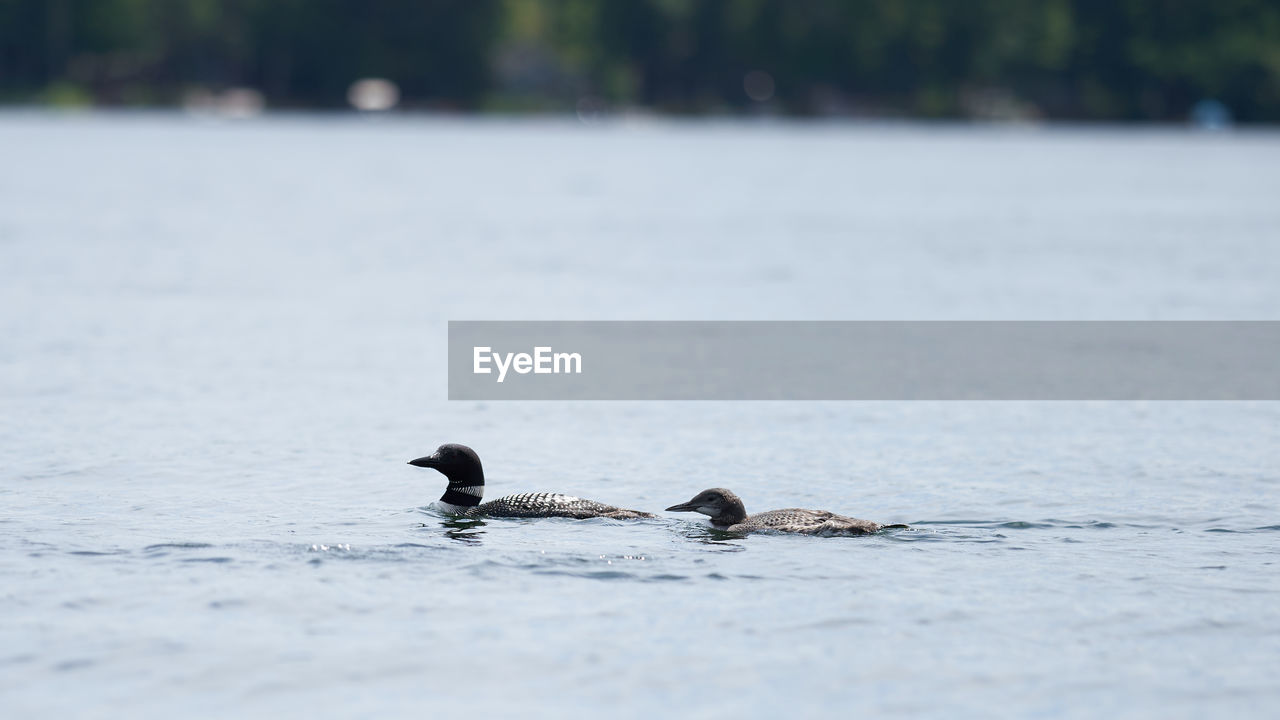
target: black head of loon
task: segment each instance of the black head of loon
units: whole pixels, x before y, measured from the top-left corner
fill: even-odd
[[[714,525],[728,526],[743,522],[747,517],[744,506],[740,498],[732,492],[723,488],[711,488],[703,491],[694,496],[690,501],[669,507],[666,511],[681,512],[696,512],[709,516]]]
[[[464,507],[473,507],[479,504],[484,490],[484,474],[478,454],[470,448],[460,444],[449,443],[440,446],[433,454],[410,461],[410,465],[435,469],[447,477],[449,483],[447,489],[440,499],[443,503]]]

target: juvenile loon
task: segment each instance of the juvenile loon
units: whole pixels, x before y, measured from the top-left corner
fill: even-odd
[[[820,535],[861,535],[873,533],[885,527],[875,522],[843,516],[827,511],[790,508],[768,511],[748,516],[740,498],[727,489],[715,488],[702,491],[689,501],[669,507],[667,511],[681,512],[690,511],[710,516],[712,525],[719,529],[735,532],[772,531]]]
[[[443,444],[432,455],[409,461],[411,465],[436,469],[448,478],[448,487],[438,502],[446,512],[469,517],[513,517],[524,518],[547,517],[564,517],[580,519],[599,517],[619,519],[654,518],[652,514],[617,507],[581,498],[555,493],[524,493],[505,496],[489,502],[481,503],[484,489],[484,475],[478,455],[469,447],[458,444]]]

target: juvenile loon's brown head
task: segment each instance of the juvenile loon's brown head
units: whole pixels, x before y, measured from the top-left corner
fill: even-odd
[[[466,507],[478,505],[483,495],[484,475],[481,463],[477,453],[467,446],[452,443],[441,445],[433,454],[409,461],[410,465],[435,469],[447,477],[449,484],[440,501],[450,504]]]
[[[714,525],[727,526],[742,522],[747,518],[743,503],[737,495],[725,488],[711,488],[703,491],[694,496],[690,501],[669,507],[666,511],[677,512],[695,512],[709,516]]]

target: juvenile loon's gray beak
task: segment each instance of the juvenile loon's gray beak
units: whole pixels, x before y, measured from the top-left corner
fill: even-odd
[[[691,500],[690,502],[682,503],[666,508],[666,511],[676,512],[697,511],[697,508]]]
[[[411,460],[408,464],[420,467],[432,468],[436,467],[437,459],[435,455],[431,455]]]

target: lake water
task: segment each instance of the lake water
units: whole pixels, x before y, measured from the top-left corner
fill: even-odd
[[[904,713],[939,716],[1273,717],[1280,704],[1280,403],[447,403],[447,319],[1280,319],[1280,134],[1131,129],[652,122],[587,127],[566,121],[282,116],[225,124],[169,115],[49,115],[9,112],[0,123],[0,716],[153,717],[441,715],[655,717]],[[752,510],[813,506],[913,528],[866,538],[714,537],[696,515],[637,522],[546,520],[456,524],[426,508],[445,488],[441,475],[404,464],[446,442],[469,443],[484,459],[490,494],[551,489],[656,512],[713,485],[733,488]]]

